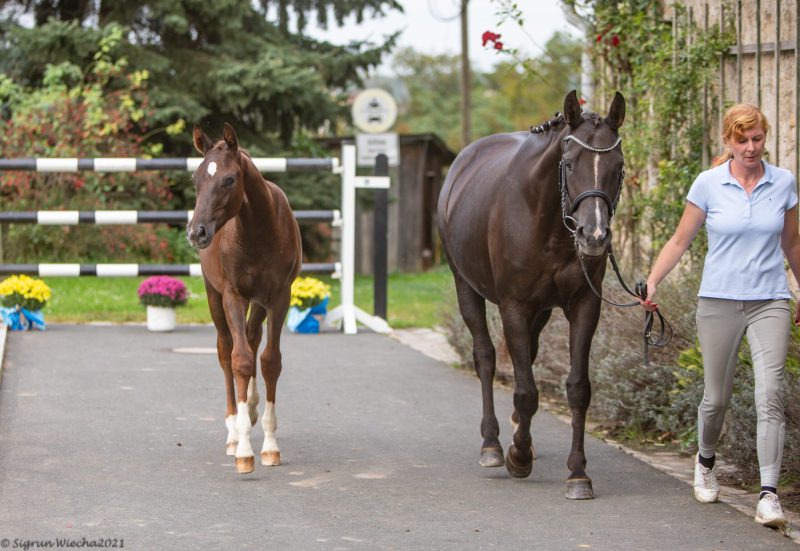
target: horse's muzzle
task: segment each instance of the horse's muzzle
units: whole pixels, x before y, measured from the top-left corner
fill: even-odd
[[[213,227],[208,227],[202,224],[190,224],[186,227],[187,239],[192,246],[201,249],[208,247],[212,242],[214,231]]]
[[[582,255],[592,257],[598,257],[603,255],[609,250],[611,242],[611,233],[610,229],[597,226],[578,226],[575,233],[575,240],[577,248]]]

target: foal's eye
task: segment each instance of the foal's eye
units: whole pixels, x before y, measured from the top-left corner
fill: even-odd
[[[234,187],[233,186],[236,180],[232,177],[227,177],[223,182],[223,187],[228,188]]]

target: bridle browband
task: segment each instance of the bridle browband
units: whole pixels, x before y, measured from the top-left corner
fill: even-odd
[[[593,189],[580,193],[574,200],[570,200],[567,185],[567,166],[564,149],[567,142],[572,141],[584,149],[596,153],[607,153],[618,147],[622,141],[620,136],[610,147],[593,147],[570,133],[562,139],[562,155],[559,165],[559,185],[561,196],[562,220],[565,227],[575,239],[580,264],[587,282],[593,293],[603,301],[611,305],[619,307],[631,307],[640,305],[639,299],[645,300],[647,296],[647,285],[643,282],[637,283],[633,292],[628,286],[623,279],[612,250],[610,242],[608,249],[608,258],[621,285],[626,292],[638,300],[628,303],[617,303],[604,298],[593,285],[584,262],[583,256],[577,246],[577,222],[573,216],[580,203],[586,199],[593,197],[601,198],[605,203],[608,209],[609,219],[613,217],[620,199],[625,172],[623,167],[616,196],[613,200],[604,191]],[[671,326],[657,309],[655,312],[646,312],[644,327],[644,365],[649,366],[649,347],[664,347],[671,341],[673,333]],[[652,329],[656,316],[660,324],[660,335],[656,340],[652,336]],[[567,223],[571,221],[572,227]]]

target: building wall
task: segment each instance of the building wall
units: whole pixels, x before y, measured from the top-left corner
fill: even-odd
[[[797,17],[798,1],[776,0],[736,0],[724,2],[717,0],[680,0],[681,4],[691,10],[691,16],[699,28],[719,26],[724,19],[727,29],[734,29],[740,40],[723,59],[718,76],[711,89],[717,99],[719,111],[733,104],[743,102],[758,105],[770,122],[771,129],[767,147],[770,162],[791,170],[796,174],[798,170],[797,135],[798,116],[797,93],[798,82],[797,33]],[[711,114],[708,131],[714,153],[721,151],[721,124],[719,115]],[[665,18],[672,18],[672,2],[665,2]],[[780,45],[777,57],[775,51],[776,41]],[[761,44],[759,54],[756,44]]]

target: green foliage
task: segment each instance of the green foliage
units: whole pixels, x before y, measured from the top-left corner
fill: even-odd
[[[119,26],[110,25],[96,35],[94,45],[83,44],[90,59],[84,68],[66,62],[44,66],[41,87],[31,87],[0,73],[0,99],[8,115],[0,119],[0,132],[5,136],[3,154],[8,157],[137,157],[148,156],[151,150],[137,133],[145,127],[142,119],[148,109],[147,72],[129,70],[126,58],[118,55],[123,32]],[[17,224],[3,228],[2,237],[3,260],[7,262],[108,261],[171,261],[195,258],[182,237],[182,231],[161,226],[111,227],[61,227]],[[128,174],[3,172],[0,176],[0,201],[19,210],[169,209],[177,207],[170,180],[161,173]]]
[[[327,0],[282,0],[198,2],[194,0],[134,2],[71,2],[63,0],[4,1],[7,19],[0,24],[0,72],[29,87],[42,84],[46,67],[66,63],[85,68],[97,53],[93,45],[112,28],[122,38],[102,54],[120,54],[130,62],[130,70],[149,70],[151,112],[147,113],[152,141],[163,142],[165,152],[174,155],[187,155],[191,146],[190,134],[170,135],[164,129],[177,120],[200,121],[207,129],[220,129],[224,121],[234,124],[241,142],[273,150],[288,146],[297,130],[315,131],[323,124],[345,114],[348,108],[340,91],[360,82],[359,72],[377,65],[394,44],[396,36],[387,37],[382,44],[355,42],[341,46],[311,39],[303,34],[308,14],[314,11],[324,27],[331,16],[339,24],[351,13],[361,22],[365,16],[379,17],[391,9],[403,9],[396,0],[356,0],[344,3]],[[27,29],[18,22],[23,15],[33,15],[35,26]],[[290,32],[288,23],[293,13],[297,18],[297,32]]]
[[[732,43],[733,37],[715,28],[703,33],[688,18],[686,8],[679,4],[671,5],[677,12],[675,28],[662,18],[660,4],[644,0],[611,1],[587,2],[592,8],[596,33],[594,54],[597,65],[604,67],[602,88],[609,91],[620,90],[628,101],[626,123],[622,130],[625,142],[627,198],[621,205],[622,227],[637,234],[642,231],[642,222],[651,235],[651,252],[659,250],[671,235],[681,216],[687,191],[697,174],[703,169],[703,95],[707,84],[712,81],[721,55]],[[701,256],[706,248],[702,242],[694,248],[695,256]],[[709,105],[717,105],[710,96]]]

